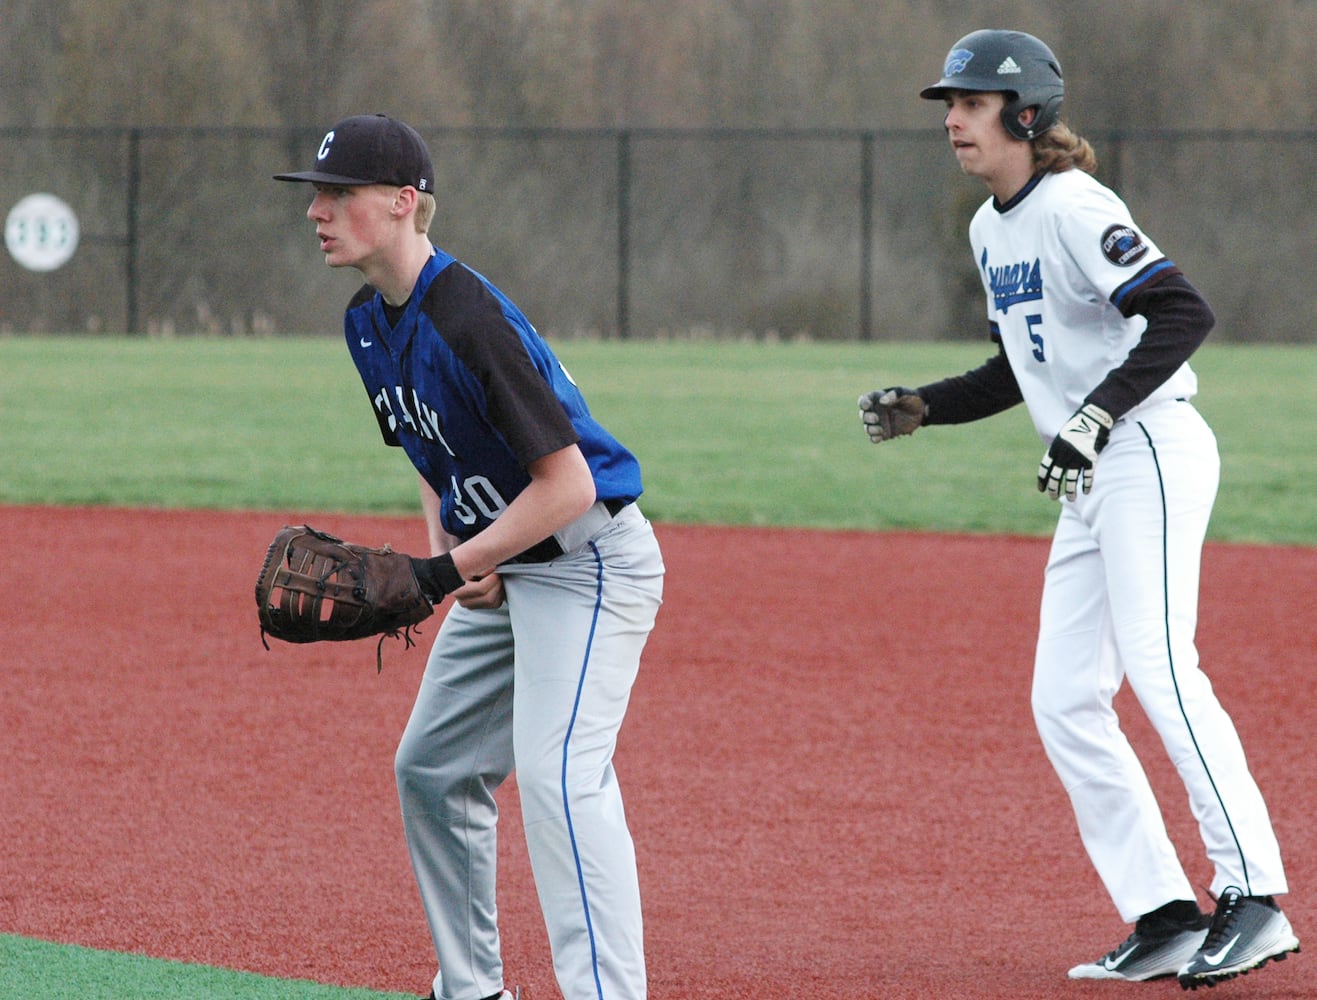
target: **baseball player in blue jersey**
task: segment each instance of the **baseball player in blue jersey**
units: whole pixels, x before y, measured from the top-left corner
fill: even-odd
[[[451,1000],[505,997],[495,898],[497,788],[515,769],[530,859],[560,987],[567,1000],[638,1000],[647,994],[636,858],[611,760],[642,652],[660,606],[664,566],[652,528],[634,503],[643,491],[638,461],[593,418],[577,386],[522,312],[489,281],[432,244],[427,234],[436,207],[431,153],[414,129],[385,115],[347,117],[324,136],[312,170],[275,177],[315,184],[309,215],[328,266],[356,268],[366,281],[346,310],[345,335],[386,444],[401,447],[417,470],[433,556],[412,560],[423,588],[436,603],[449,593],[455,599],[438,632],[394,765],[408,847],[439,963],[431,996]]]
[[[1071,800],[1083,843],[1122,918],[1135,924],[1129,938],[1098,960],[1071,968],[1070,978],[1134,980],[1176,975],[1185,989],[1209,986],[1299,950],[1299,942],[1273,896],[1287,892],[1286,876],[1267,811],[1233,724],[1199,666],[1195,637],[1201,549],[1218,484],[1219,458],[1213,434],[1192,404],[1197,378],[1187,362],[1215,322],[1209,307],[1175,264],[1136,226],[1122,200],[1091,176],[1096,163],[1090,146],[1058,119],[1064,90],[1060,66],[1046,44],[1020,31],[981,30],[958,41],[947,56],[942,78],[920,96],[945,102],[944,127],[963,173],[983,180],[991,194],[970,222],[970,243],[987,299],[988,328],[999,350],[977,369],[914,389],[890,387],[860,397],[861,419],[874,443],[912,432],[922,425],[973,422],[1023,402],[1046,446],[1036,477],[1039,490],[1062,502],[1044,580],[1032,694],[1034,717],[1045,749]],[[1127,680],[1179,771],[1213,869],[1214,914],[1204,915],[1174,850],[1142,766],[1120,729],[1112,698]]]

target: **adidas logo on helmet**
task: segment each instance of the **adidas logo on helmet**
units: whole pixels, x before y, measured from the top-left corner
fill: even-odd
[[[1022,71],[1021,67],[1017,64],[1013,58],[1008,55],[1004,61],[999,65],[996,71],[998,75],[1013,74],[1020,74]]]

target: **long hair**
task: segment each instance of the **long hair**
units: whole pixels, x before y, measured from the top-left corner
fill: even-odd
[[[1091,174],[1096,171],[1097,159],[1091,144],[1063,122],[1058,123],[1032,141],[1033,161],[1036,173],[1058,173],[1077,168]]]

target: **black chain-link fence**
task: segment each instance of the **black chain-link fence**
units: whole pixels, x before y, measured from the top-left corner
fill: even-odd
[[[435,157],[439,209],[431,238],[509,292],[545,334],[562,337],[809,337],[817,339],[932,340],[983,336],[982,295],[965,235],[968,219],[987,194],[979,182],[961,176],[939,132],[926,130],[759,130],[422,128]],[[0,332],[115,332],[230,335],[339,332],[342,308],[360,276],[326,269],[307,219],[310,187],[273,182],[272,173],[310,167],[320,131],[243,128],[0,129],[0,210],[8,214],[28,194],[49,193],[66,202],[78,219],[79,243],[70,261],[51,271],[28,271],[9,252],[0,256]],[[1317,325],[1315,131],[1290,132],[1157,131],[1088,133],[1099,154],[1099,177],[1123,195],[1141,226],[1206,294],[1218,314],[1217,338],[1240,342],[1313,342]]]

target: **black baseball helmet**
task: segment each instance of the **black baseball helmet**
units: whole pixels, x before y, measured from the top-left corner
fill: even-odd
[[[1061,66],[1049,47],[1033,36],[1020,31],[983,29],[965,36],[954,45],[946,57],[941,81],[920,91],[921,98],[939,100],[952,90],[1003,92],[1007,101],[1002,111],[1003,123],[1009,134],[1020,140],[1030,140],[1052,128],[1058,122],[1064,91]],[[1038,108],[1033,122],[1026,126],[1019,121],[1019,114],[1028,107]]]

